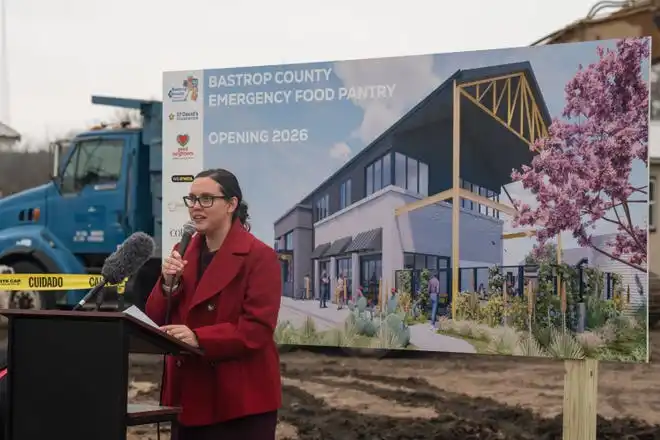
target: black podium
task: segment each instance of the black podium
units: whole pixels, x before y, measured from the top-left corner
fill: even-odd
[[[202,355],[200,351],[131,316],[115,312],[79,312],[57,311],[2,310],[0,314],[9,318],[8,353],[8,390],[7,439],[16,440],[56,439],[77,440],[125,440],[127,426],[170,421],[175,420],[180,409],[147,405],[129,405],[127,401],[129,353]]]

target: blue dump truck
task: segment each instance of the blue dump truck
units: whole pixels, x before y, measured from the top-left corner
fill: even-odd
[[[105,127],[85,132],[73,138],[67,148],[60,144],[55,145],[55,164],[51,181],[46,184],[0,199],[0,265],[12,267],[15,273],[62,274],[99,274],[104,261],[130,234],[140,231],[150,234],[159,245],[154,257],[126,284],[125,301],[141,308],[160,272],[162,197],[161,183],[162,167],[161,131],[162,125],[162,102],[94,96],[91,101],[95,104],[140,110],[143,120],[142,127],[135,128],[122,124],[113,128]],[[36,291],[12,292],[10,307],[38,309],[71,308],[87,293],[83,290],[62,291]]]

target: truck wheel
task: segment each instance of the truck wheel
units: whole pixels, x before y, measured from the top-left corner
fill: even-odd
[[[56,307],[56,292],[50,291],[12,291],[10,294],[8,308],[13,309],[51,310]],[[30,274],[41,274],[45,271],[38,265],[29,261],[19,261],[11,265],[15,273]]]

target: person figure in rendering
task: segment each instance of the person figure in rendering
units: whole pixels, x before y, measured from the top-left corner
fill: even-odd
[[[436,274],[434,273],[428,283],[428,288],[429,296],[431,303],[431,330],[434,331],[438,329],[436,325],[437,321],[437,317],[439,298],[439,292],[440,284]]]
[[[340,273],[337,282],[336,290],[337,294],[337,310],[341,310],[343,307],[345,299],[344,296],[345,283],[346,281],[344,276],[343,273]]]
[[[327,308],[326,302],[329,296],[330,292],[330,280],[326,271],[322,271],[321,281],[320,304],[320,308]]]
[[[201,350],[204,356],[186,355],[166,357],[161,404],[182,407],[178,427],[172,432],[172,440],[196,440],[227,439],[274,440],[282,393],[278,350],[273,338],[280,308],[282,277],[276,251],[249,233],[248,208],[236,177],[224,168],[200,172],[191,184],[189,195],[183,198],[197,231],[184,254],[179,254],[177,245],[163,263],[161,276],[147,300],[146,314],[168,334]],[[171,322],[166,322],[167,293],[171,293]]]

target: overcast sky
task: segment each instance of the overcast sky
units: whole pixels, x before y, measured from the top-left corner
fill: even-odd
[[[112,114],[114,110],[91,106],[90,95],[97,94],[142,98],[160,98],[162,71],[364,58],[524,46],[584,16],[595,2],[591,0],[556,0],[552,2],[533,0],[478,0],[468,3],[413,0],[405,2],[366,0],[357,1],[341,0],[319,3],[307,0],[254,0],[242,3],[199,0],[180,2],[116,0],[110,3],[91,0],[5,0],[7,10],[10,83],[10,118],[8,122],[30,141],[59,135],[69,130],[86,126]]]
[[[242,3],[205,0],[192,0],[186,3],[149,0],[116,0],[110,3],[91,0],[0,0],[7,3],[10,117],[3,120],[23,134],[25,142],[34,145],[110,117],[117,110],[90,105],[90,95],[97,94],[136,98],[161,99],[163,71],[234,67],[317,61],[328,61],[515,47],[524,46],[585,16],[596,0],[556,0],[552,2],[536,0],[475,0],[471,2],[340,0],[322,3],[306,0],[254,0]],[[0,98],[7,95],[0,89]]]

